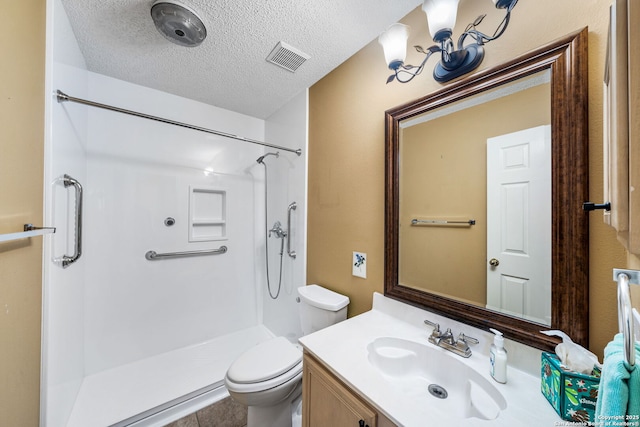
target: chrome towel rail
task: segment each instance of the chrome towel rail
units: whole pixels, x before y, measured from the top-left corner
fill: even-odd
[[[162,253],[158,253],[154,251],[150,251],[146,252],[145,257],[147,260],[152,261],[171,258],[190,257],[194,256],[211,255],[216,255],[223,254],[227,252],[227,247],[222,245],[219,249],[203,250],[182,252]]]
[[[640,285],[640,271],[635,270],[613,269],[613,279],[618,285],[618,318],[620,331],[623,335],[623,342],[624,346],[625,360],[631,367],[635,367],[635,358],[636,354],[635,347],[634,322],[632,312],[632,307],[630,295],[630,284]]]
[[[476,219],[462,220],[429,220],[411,219],[411,225],[463,225],[472,226],[476,224]]]
[[[63,184],[65,188],[71,187],[73,186],[75,190],[75,235],[74,254],[70,256],[68,255],[63,255],[62,257],[54,259],[55,262],[59,262],[63,268],[67,268],[81,257],[82,251],[82,240],[83,192],[82,186],[77,180],[66,174],[65,174],[62,179]]]
[[[10,241],[23,239],[31,237],[38,236],[46,234],[55,233],[56,229],[55,227],[36,227],[31,224],[24,224],[23,231],[19,232],[12,233],[0,234],[0,242],[6,242]]]
[[[293,149],[264,142],[220,131],[210,129],[176,121],[125,109],[70,96],[59,90],[56,91],[57,101],[60,103],[67,101],[104,109],[164,123],[185,128],[233,139],[251,143],[294,153],[299,156],[303,153],[301,149]]]

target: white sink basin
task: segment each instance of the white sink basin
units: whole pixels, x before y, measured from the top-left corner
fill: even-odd
[[[492,383],[472,368],[464,363],[455,355],[427,345],[392,337],[382,337],[374,340],[368,346],[368,360],[385,378],[390,384],[390,391],[401,394],[406,397],[445,413],[453,418],[476,418],[489,420],[497,418],[507,405],[504,397]],[[429,391],[431,385],[433,393]]]

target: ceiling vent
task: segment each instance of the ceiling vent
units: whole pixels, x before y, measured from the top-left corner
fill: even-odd
[[[267,57],[266,60],[269,62],[279,66],[291,72],[295,72],[306,60],[310,59],[310,56],[299,50],[281,41],[280,41]]]

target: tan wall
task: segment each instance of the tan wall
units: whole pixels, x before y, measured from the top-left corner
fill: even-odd
[[[42,224],[44,112],[45,24],[45,2],[40,0],[3,1],[3,14],[8,18],[3,20],[4,36],[0,40],[2,63],[0,78],[0,205],[0,234],[20,231],[25,223]],[[0,243],[0,426],[37,426],[39,418],[40,331],[41,315],[42,237],[37,237],[18,241]]]
[[[404,285],[441,294],[482,306],[486,305],[487,237],[487,155],[487,139],[493,137],[551,123],[550,104],[550,86],[546,84],[525,90],[403,129],[401,137],[400,215],[399,262],[399,282]],[[474,226],[411,226],[412,218],[425,219],[476,220]],[[465,271],[464,279],[450,273],[453,271]]]
[[[383,241],[384,217],[384,110],[432,92],[442,87],[432,79],[428,70],[409,84],[384,84],[389,73],[385,66],[381,48],[373,41],[310,89],[310,97],[308,279],[309,283],[320,283],[351,297],[350,316],[370,309],[372,291],[383,292],[384,248]],[[600,201],[603,193],[602,164],[602,84],[607,36],[609,0],[535,0],[519,1],[512,17],[510,26],[503,36],[486,47],[486,56],[482,68],[494,66],[583,27],[589,26],[589,172],[591,200]],[[611,278],[611,268],[627,266],[627,253],[617,241],[614,232],[602,223],[600,214],[592,212],[590,224],[590,348],[600,354],[617,329],[616,291]],[[481,14],[489,14],[481,26],[491,31],[502,17],[488,2],[463,0],[460,5],[456,35],[461,33],[461,28]],[[412,28],[409,46],[417,44],[430,45],[424,15],[418,7],[402,21]],[[351,253],[354,249],[368,254],[367,280],[351,276]],[[420,59],[417,53],[409,52],[407,63],[418,63]]]

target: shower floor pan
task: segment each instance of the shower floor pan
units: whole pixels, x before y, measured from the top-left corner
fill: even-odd
[[[223,381],[226,371],[232,362],[243,352],[255,345],[272,337],[272,333],[263,326],[257,326],[223,336],[204,343],[175,350],[85,377],[82,384],[68,423],[66,427],[107,426],[132,426],[141,427],[162,426],[172,421],[228,396]]]

